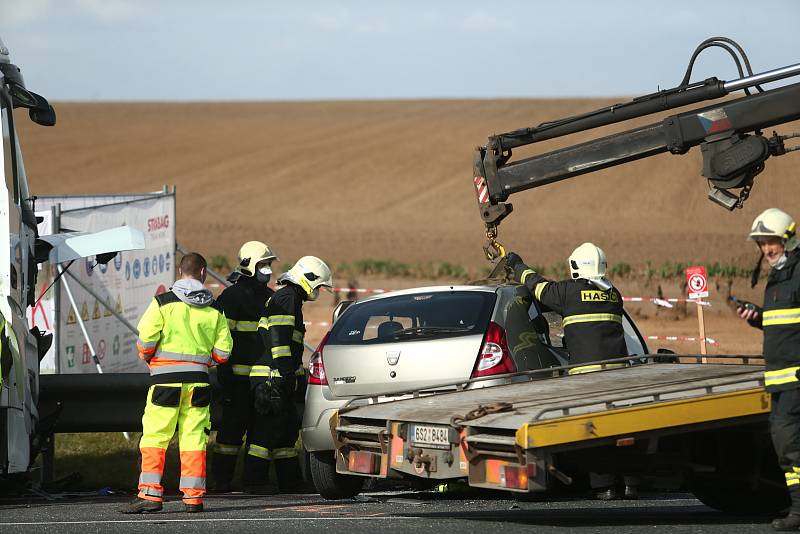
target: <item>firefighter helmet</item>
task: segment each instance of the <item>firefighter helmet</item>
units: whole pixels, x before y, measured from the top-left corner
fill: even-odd
[[[297,261],[289,270],[278,278],[278,282],[291,282],[301,287],[307,294],[309,300],[316,300],[321,286],[332,288],[333,286],[331,270],[327,264],[319,258],[314,256],[304,256]]]
[[[238,256],[239,262],[235,270],[246,276],[251,277],[255,275],[257,264],[263,261],[274,261],[278,259],[276,255],[271,250],[269,246],[262,242],[258,241],[247,241],[240,249]]]
[[[605,254],[602,249],[591,243],[586,242],[582,244],[573,251],[568,260],[572,279],[576,279],[581,278],[589,280],[602,289],[608,289],[612,285],[606,280],[605,276],[607,269],[607,262]]]
[[[769,208],[756,217],[752,224],[749,239],[757,241],[759,237],[777,237],[782,240],[786,251],[792,251],[800,245],[796,235],[796,223],[790,215],[779,209],[775,208]]]

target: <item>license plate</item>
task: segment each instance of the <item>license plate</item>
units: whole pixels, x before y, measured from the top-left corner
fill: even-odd
[[[428,447],[450,449],[450,444],[449,435],[450,427],[445,427],[422,425],[411,425],[411,444]]]

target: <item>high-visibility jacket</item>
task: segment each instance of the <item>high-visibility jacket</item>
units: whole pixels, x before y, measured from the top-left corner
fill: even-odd
[[[265,284],[260,282],[254,277],[240,276],[235,283],[224,290],[216,300],[224,313],[233,339],[233,347],[229,360],[220,366],[219,373],[228,373],[240,380],[247,381],[252,367],[264,352],[264,343],[258,331],[259,320],[265,315],[267,299],[275,292]]]
[[[569,351],[571,364],[589,363],[602,360],[628,356],[623,327],[623,303],[621,293],[613,286],[607,290],[602,290],[586,279],[551,281],[523,265],[519,267],[519,280],[528,287],[535,299],[549,309],[561,315],[566,347]],[[571,374],[596,370],[595,366],[588,365],[571,370]],[[625,366],[621,363],[611,365]]]
[[[224,315],[212,301],[209,305],[201,306],[185,304],[174,292],[170,291],[154,297],[138,324],[139,336],[137,342],[140,357],[148,363],[153,384],[180,383],[208,383],[208,368],[214,364],[224,363],[229,357],[232,346],[232,338]]]
[[[800,266],[800,251],[795,251],[789,254],[786,262],[781,269],[771,269],[765,290],[764,304],[760,319],[755,322],[754,326],[764,328],[763,351],[765,362],[765,385],[768,391],[780,391],[800,387],[798,376],[800,369]]]
[[[279,375],[286,378],[290,375],[299,376],[304,374],[302,363],[305,329],[303,318],[302,307],[305,293],[303,289],[292,284],[287,284],[278,290],[269,300],[266,307],[265,316],[259,320],[259,330],[265,346],[264,352],[252,369],[250,376],[252,386],[264,381],[266,377]]]

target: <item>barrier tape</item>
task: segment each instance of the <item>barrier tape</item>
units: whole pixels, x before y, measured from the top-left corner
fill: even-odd
[[[675,341],[692,342],[697,342],[703,339],[698,337],[676,336],[642,336],[649,340]],[[707,343],[719,347],[720,343],[712,338],[706,337],[705,339]]]

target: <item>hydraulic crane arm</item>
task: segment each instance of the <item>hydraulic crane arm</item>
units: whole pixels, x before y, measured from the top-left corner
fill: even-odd
[[[589,113],[490,137],[486,146],[476,148],[473,159],[473,177],[481,215],[486,226],[489,243],[485,249],[489,260],[503,255],[502,247],[496,242],[497,226],[512,210],[511,204],[504,203],[511,194],[666,152],[683,155],[692,147],[700,145],[704,160],[702,174],[711,181],[710,199],[730,210],[741,206],[749,194],[754,177],[763,170],[765,159],[797,149],[784,147],[784,140],[798,135],[763,137],[761,129],[800,119],[800,83],[763,91],[758,84],[800,75],[799,64],[727,82],[712,78],[696,84],[684,85]],[[716,99],[743,88],[747,96],[666,117],[663,121],[516,161],[511,161],[514,148],[703,101]],[[749,94],[747,87],[757,87],[761,92]],[[731,193],[732,189],[739,189],[738,195]]]

